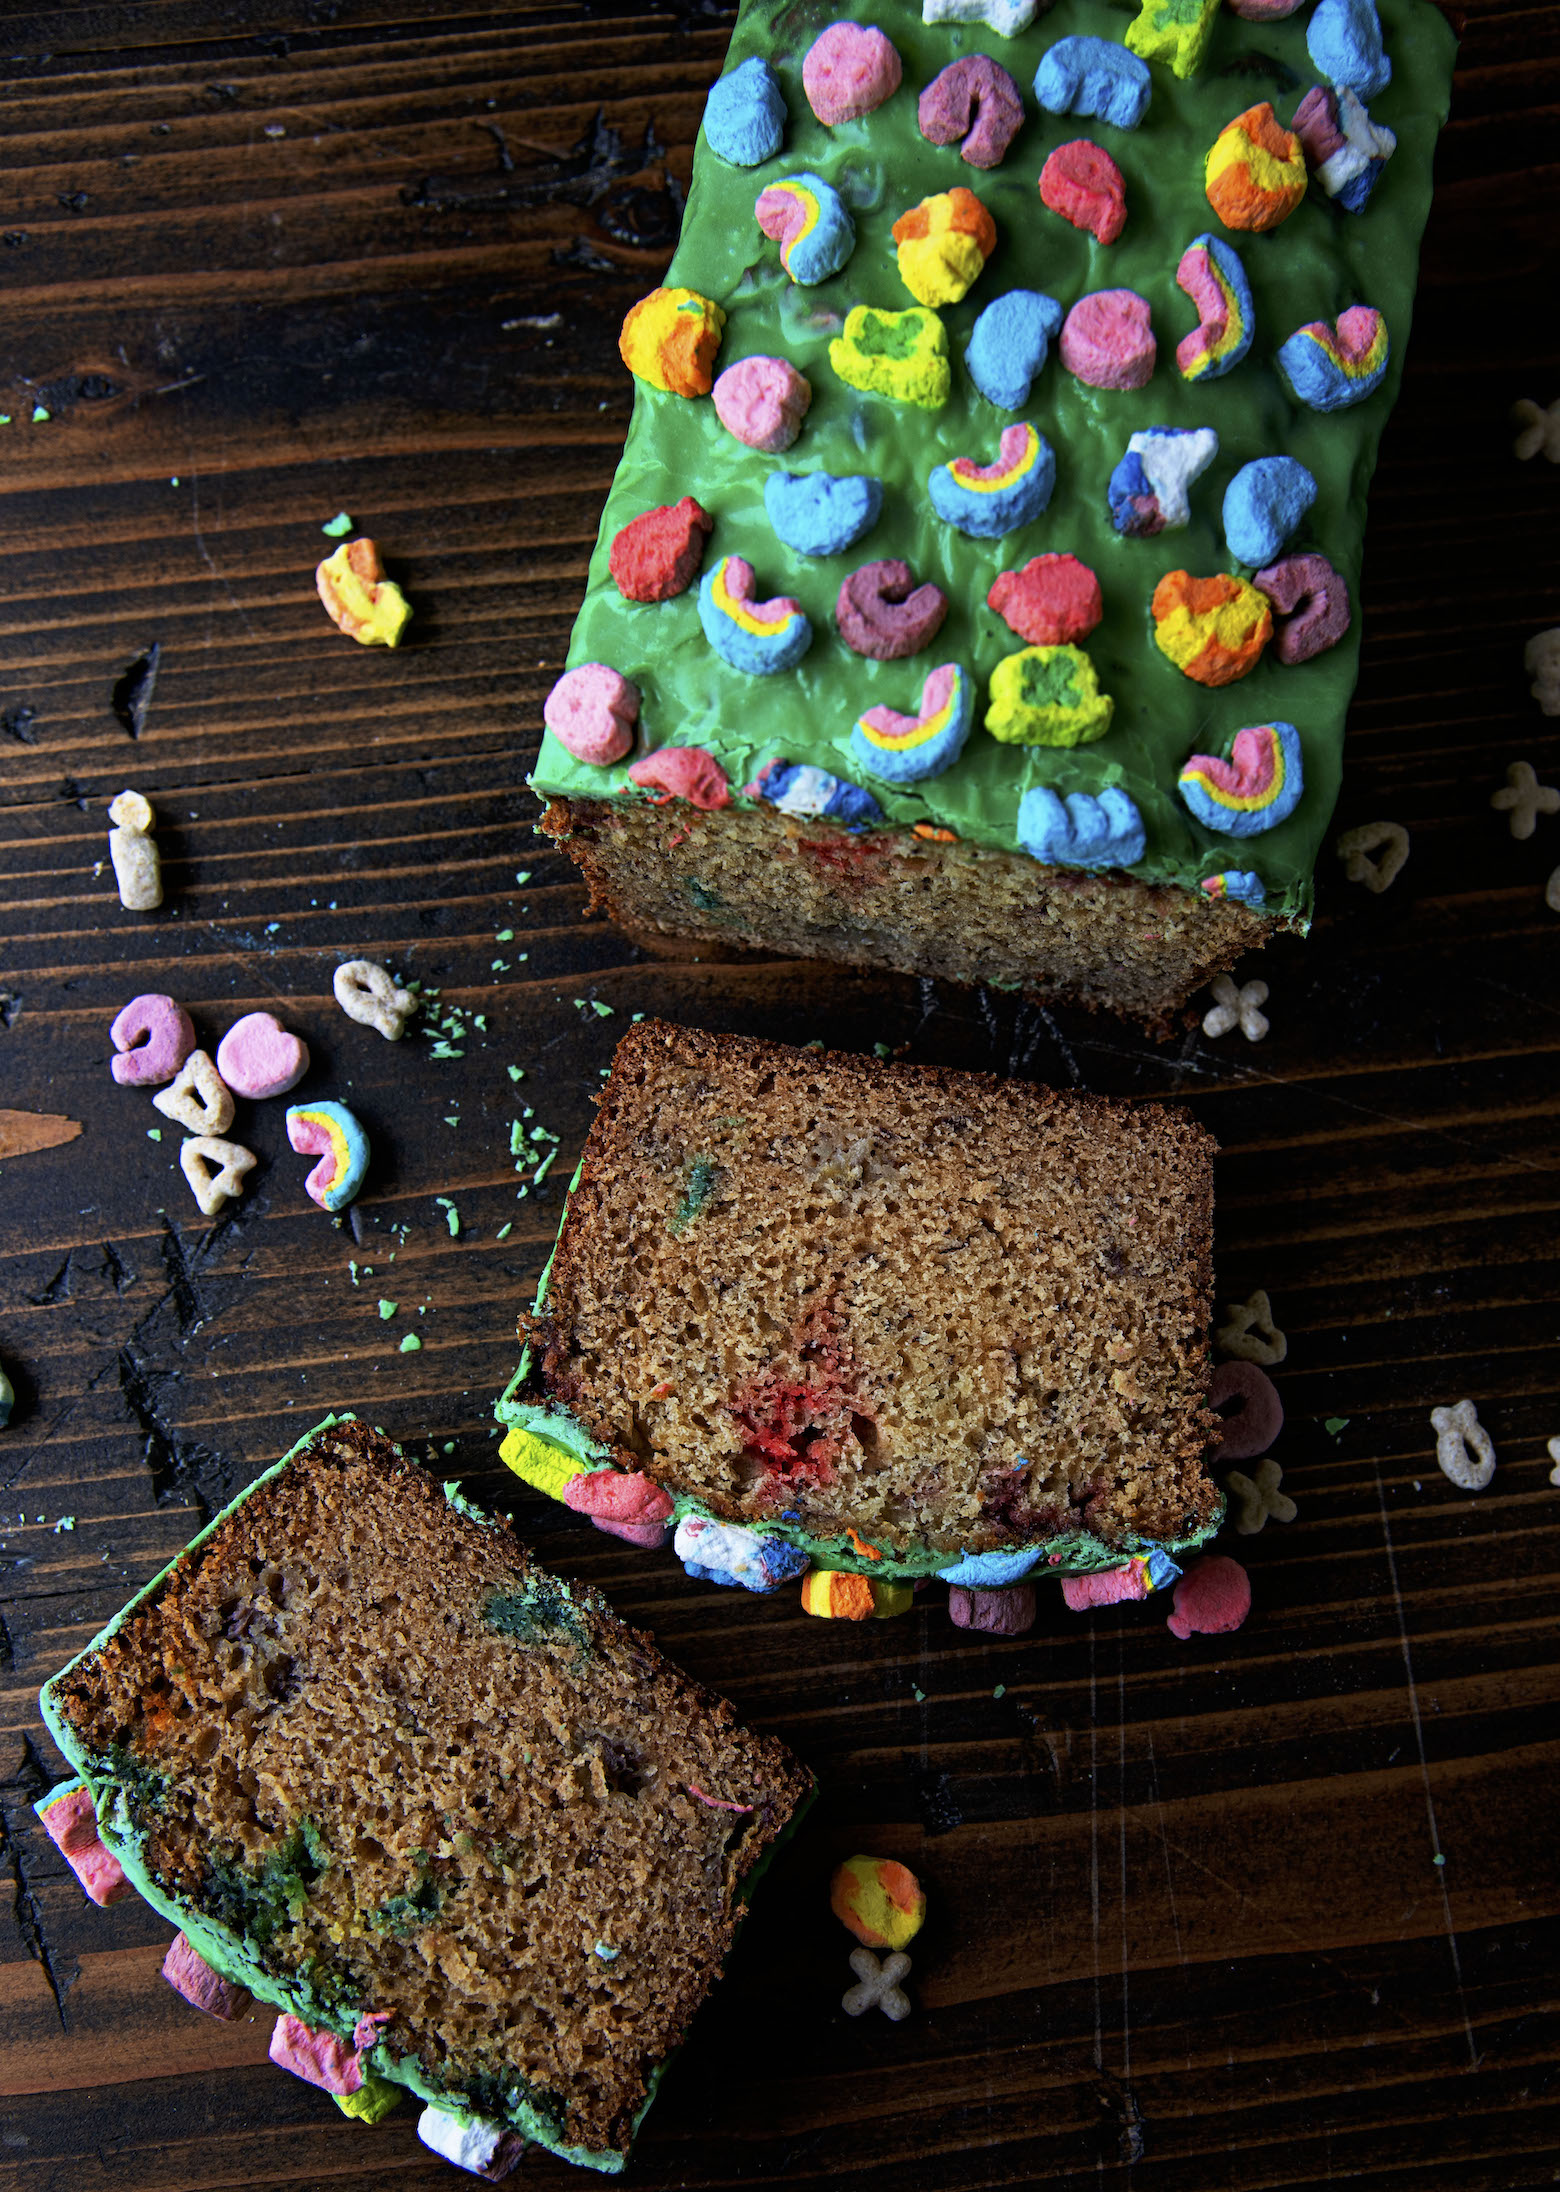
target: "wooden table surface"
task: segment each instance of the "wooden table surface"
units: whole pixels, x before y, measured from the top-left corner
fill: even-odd
[[[1560,471],[1512,457],[1509,405],[1560,396],[1553,352],[1560,8],[1470,6],[1401,406],[1386,435],[1370,524],[1364,660],[1339,824],[1392,817],[1412,832],[1406,873],[1376,898],[1325,864],[1313,937],[1266,953],[1271,1037],[1150,1041],[1085,1015],[809,964],[644,953],[586,914],[575,870],[533,836],[525,774],[631,404],[615,331],[665,265],[730,7],[528,0],[62,0],[46,17],[6,13],[0,343],[0,1104],[79,1120],[80,1138],[0,1165],[0,1355],[19,1396],[0,1446],[0,1754],[10,1915],[0,1930],[0,2192],[452,2186],[404,2109],[371,2133],[265,2062],[267,2018],[208,2024],[159,1981],[168,1928],[141,1902],[91,1909],[29,1811],[58,1773],[35,1690],[221,1504],[330,1407],[362,1410],[480,1496],[505,1498],[547,1559],[591,1582],[818,1768],[824,1792],[649,2119],[632,2181],[673,2186],[864,2181],[919,2189],[1097,2182],[1175,2192],[1351,2184],[1505,2189],[1551,2182],[1560,2137],[1556,1663],[1556,1108],[1559,819],[1515,843],[1488,798],[1517,758],[1560,773],[1560,742],[1526,691],[1523,640],[1560,617]],[[1001,1643],[953,1630],[940,1604],[865,1630],[699,1584],[542,1503],[496,1468],[490,1410],[616,1035],[636,1011],[1187,1103],[1221,1138],[1216,1264],[1222,1301],[1266,1286],[1289,1339],[1281,1461],[1299,1516],[1243,1542],[1255,1608],[1238,1636],[1176,1643],[1160,1602],[1074,1617],[1051,1595],[1031,1636]],[[210,1047],[239,1012],[273,1009],[313,1047],[308,1093],[345,1096],[374,1137],[373,1174],[347,1224],[314,1210],[274,1102],[240,1114],[261,1166],[231,1217],[202,1222],[146,1095],[110,1082],[105,1031],[120,1003],[148,988],[178,994]],[[908,1860],[931,1890],[906,2024],[842,2017],[848,1941],[824,1908],[831,1864],[860,1846]],[[417,611],[401,652],[362,651],[332,632],[313,594],[322,523],[343,507],[379,542]],[[331,970],[360,953],[422,982],[447,1033],[388,1045],[335,1010]],[[105,803],[128,784],[155,801],[168,897],[160,916],[123,913],[106,867]],[[1501,1457],[1482,1496],[1437,1471],[1429,1408],[1471,1396]],[[558,1162],[521,1200],[509,1147],[513,1118],[560,1137]],[[520,2181],[579,2181],[542,2155]]]

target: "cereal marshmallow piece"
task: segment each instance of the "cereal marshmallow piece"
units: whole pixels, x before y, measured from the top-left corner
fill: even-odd
[[[305,1179],[305,1191],[321,1208],[334,1215],[356,1199],[367,1169],[370,1152],[368,1139],[356,1117],[347,1107],[335,1101],[318,1101],[309,1105],[290,1107],[285,1117],[289,1143],[296,1152],[318,1156],[319,1160]]]
[[[1118,533],[1135,538],[1151,537],[1164,530],[1184,527],[1190,520],[1189,488],[1218,454],[1218,436],[1212,428],[1181,429],[1158,427],[1135,432],[1129,439],[1126,452],[1112,472],[1107,491],[1112,524]]]
[[[829,360],[837,376],[850,387],[927,409],[939,409],[947,402],[952,388],[945,329],[934,311],[916,308],[895,312],[857,305],[848,313],[842,334],[830,341]]]
[[[732,667],[754,676],[773,675],[793,668],[808,650],[813,628],[795,598],[780,596],[760,603],[755,597],[756,581],[752,566],[742,557],[726,556],[702,578],[698,598],[699,621],[712,648]]]
[[[866,790],[812,765],[791,763],[777,756],[764,764],[755,780],[743,788],[743,796],[765,801],[784,813],[802,819],[823,818],[838,822],[845,829],[854,833],[883,824],[886,818],[878,801]]]
[[[1316,85],[1305,96],[1293,117],[1291,126],[1301,142],[1308,168],[1321,188],[1343,211],[1358,212],[1367,204],[1386,162],[1397,149],[1394,132],[1373,122],[1361,101],[1346,85],[1336,90]]]
[[[1232,370],[1249,352],[1254,332],[1254,303],[1244,268],[1233,248],[1208,232],[1197,237],[1183,254],[1176,271],[1176,283],[1191,300],[1199,315],[1199,326],[1177,344],[1176,359],[1179,372],[1187,381],[1212,380]]]
[[[632,306],[623,323],[619,341],[619,353],[633,375],[660,390],[690,399],[710,393],[714,365],[727,315],[719,305],[690,289],[659,287]]]
[[[415,991],[398,986],[386,968],[362,958],[341,964],[333,975],[333,993],[340,1008],[353,1022],[373,1027],[387,1040],[400,1040],[409,1017],[415,1012],[418,1001]]]
[[[1300,205],[1307,187],[1306,164],[1299,137],[1279,124],[1270,103],[1262,101],[1238,115],[1221,131],[1205,162],[1206,197],[1228,228],[1259,233],[1276,227]]]
[[[1239,1629],[1250,1612],[1251,1598],[1250,1581],[1243,1567],[1228,1556],[1213,1554],[1196,1559],[1174,1585],[1173,1610],[1166,1620],[1172,1634],[1184,1641],[1195,1633],[1222,1635]]]
[[[608,664],[586,663],[566,672],[553,686],[543,707],[545,726],[575,758],[589,765],[607,767],[620,760],[632,748],[641,699],[637,687]]]
[[[253,1998],[247,1989],[218,1972],[199,1955],[182,1932],[176,1935],[165,1956],[161,1969],[161,1976],[181,1997],[202,2013],[225,2022],[235,2020],[244,2015]]]
[[[416,2126],[420,2141],[451,2164],[491,2182],[502,2182],[518,2165],[526,2148],[522,2134],[501,2121],[443,2109],[431,2104],[424,2108]]]
[[[1252,871],[1226,870],[1202,879],[1199,888],[1212,901],[1229,900],[1260,908],[1266,901],[1266,891],[1261,877]]]
[[[254,1155],[241,1145],[212,1135],[187,1138],[180,1147],[179,1158],[181,1168],[203,1215],[211,1219],[219,1216],[226,1201],[243,1194],[245,1177],[257,1161]]]
[[[924,139],[941,147],[961,140],[961,158],[984,171],[998,167],[1025,120],[1021,93],[1010,73],[985,54],[964,55],[944,68],[922,91],[918,106],[918,126]]]
[[[1074,644],[1030,647],[1001,659],[990,678],[990,705],[984,722],[987,732],[1004,744],[1071,748],[1100,739],[1108,732],[1114,711],[1114,699],[1100,691],[1097,674],[1089,656]]]
[[[929,25],[947,22],[980,24],[1005,37],[1012,37],[1028,27],[1038,11],[1039,0],[923,0],[922,21]]]
[[[1273,632],[1271,610],[1267,597],[1249,582],[1221,572],[1204,580],[1178,569],[1166,574],[1157,584],[1151,603],[1155,643],[1163,654],[1192,681],[1211,687],[1223,686],[1251,672]]]
[[[838,1865],[830,1881],[830,1909],[863,1946],[874,1949],[903,1950],[923,1927],[928,1899],[919,1881],[910,1869],[894,1860],[858,1854]]]
[[[928,478],[928,495],[938,516],[972,538],[999,538],[1041,516],[1049,502],[1055,483],[1055,457],[1050,445],[1028,421],[1005,428],[1000,438],[997,458],[983,466],[963,455],[933,469]]]
[[[839,193],[828,183],[811,172],[801,172],[767,186],[756,200],[755,213],[761,232],[780,245],[781,262],[794,284],[815,285],[842,271],[855,246],[855,224]]]
[[[515,1427],[508,1430],[499,1447],[499,1460],[534,1489],[551,1499],[561,1501],[572,1478],[586,1472],[589,1465],[572,1452],[529,1430]]]
[[[343,545],[317,567],[316,586],[325,609],[338,628],[363,645],[397,646],[412,611],[397,585],[386,577],[377,546],[371,539],[361,538]]]
[[[226,1084],[236,1095],[253,1100],[265,1100],[284,1093],[297,1084],[309,1067],[310,1053],[304,1039],[283,1028],[274,1015],[265,1011],[242,1016],[223,1036],[216,1053],[217,1070]]]
[[[758,1593],[770,1593],[807,1569],[808,1557],[783,1539],[767,1537],[741,1526],[717,1523],[688,1515],[677,1526],[672,1549],[690,1576],[728,1586],[739,1586]]]
[[[614,537],[609,554],[609,573],[625,600],[656,604],[678,597],[691,584],[698,571],[714,519],[692,496],[684,496],[675,504],[652,508],[629,522]]]
[[[1219,9],[1220,0],[1143,0],[1141,12],[1126,31],[1125,46],[1144,60],[1167,62],[1176,78],[1189,79],[1200,69]]]
[[[1392,64],[1385,54],[1380,20],[1373,0],[1319,0],[1306,31],[1307,51],[1316,69],[1339,87],[1346,87],[1365,101],[1375,97],[1392,81]]]
[[[801,1594],[802,1611],[812,1616],[857,1621],[891,1618],[911,1611],[914,1593],[909,1584],[875,1580],[862,1574],[814,1568],[803,1578]]]
[[[1336,645],[1351,626],[1351,606],[1347,583],[1325,556],[1314,552],[1286,558],[1256,572],[1253,582],[1270,601],[1274,609],[1275,651],[1280,661],[1293,667]]]
[[[1276,355],[1277,370],[1299,400],[1322,412],[1333,411],[1364,400],[1378,387],[1386,372],[1391,349],[1385,317],[1374,307],[1356,305],[1340,313],[1333,328],[1320,321],[1305,324],[1286,340]]]
[[[562,1500],[571,1510],[588,1516],[597,1529],[648,1550],[660,1548],[670,1535],[673,1502],[668,1494],[645,1473],[606,1469],[579,1472],[563,1486]]]
[[[703,121],[706,140],[718,157],[732,166],[755,167],[776,155],[782,147],[787,112],[784,97],[773,70],[767,61],[755,54],[718,80],[708,96]]]
[[[1126,220],[1125,184],[1120,169],[1108,153],[1088,139],[1076,139],[1055,149],[1047,158],[1039,178],[1039,193],[1043,203],[1074,227],[1092,235],[1101,245],[1110,245],[1119,237]]]
[[[1045,365],[1051,343],[1063,323],[1061,304],[1043,292],[1020,289],[1006,292],[984,308],[977,319],[965,355],[966,368],[981,395],[998,408],[1016,411],[1028,404],[1032,383]]]
[[[359,2051],[354,2044],[325,2029],[310,2027],[292,2013],[283,2013],[274,2026],[268,2051],[272,2062],[332,2094],[350,2095],[360,2088],[364,2078]]]
[[[1146,832],[1136,803],[1117,786],[1108,786],[1097,795],[1079,792],[1062,797],[1048,787],[1032,787],[1020,801],[1016,829],[1022,848],[1042,864],[1089,869],[1129,867],[1142,860],[1146,850]]]
[[[112,1077],[120,1086],[154,1086],[173,1079],[195,1048],[195,1030],[187,1012],[169,996],[161,993],[148,993],[131,1000],[112,1021],[109,1034],[116,1055],[111,1062]]]
[[[1300,739],[1294,724],[1277,722],[1238,729],[1224,758],[1194,753],[1179,772],[1178,789],[1189,810],[1204,827],[1241,838],[1260,833],[1285,820],[1298,804],[1304,791]]]
[[[1027,1633],[1034,1625],[1037,1615],[1037,1595],[1033,1583],[1024,1582],[1004,1587],[968,1587],[956,1585],[950,1588],[948,1607],[949,1617],[954,1626],[994,1635],[1009,1636]]]
[[[155,1109],[191,1133],[208,1136],[225,1134],[234,1120],[234,1099],[209,1055],[198,1048],[192,1052],[171,1084],[151,1097]]]
[[[887,661],[912,656],[930,643],[947,615],[948,597],[931,581],[917,587],[910,565],[898,559],[883,559],[859,567],[842,582],[836,604],[836,620],[842,640],[854,652],[866,658]]]
[[[682,798],[701,811],[715,811],[730,803],[729,777],[719,762],[704,747],[671,745],[651,751],[632,764],[628,772],[631,782],[660,794],[657,805],[674,798]]]
[[[896,48],[881,30],[848,21],[831,24],[811,46],[802,64],[803,89],[817,119],[828,128],[862,119],[887,100],[901,86],[902,64]]]
[[[1233,558],[1254,568],[1270,565],[1276,560],[1317,499],[1318,489],[1314,475],[1295,458],[1281,455],[1253,460],[1240,468],[1227,486],[1222,511],[1226,543]]]
[[[881,512],[883,481],[871,475],[795,474],[771,468],[764,481],[765,511],[778,538],[795,552],[816,558],[841,554],[872,528]]]
[[[935,668],[924,681],[918,715],[909,716],[882,705],[870,707],[858,717],[851,732],[850,747],[853,760],[869,774],[895,784],[919,783],[945,772],[957,760],[967,740],[973,719],[973,685],[967,672],[955,663]]]
[[[110,826],[109,849],[121,904],[128,910],[151,911],[161,906],[163,898],[158,848],[151,833],[155,827],[155,813],[142,794],[126,789],[108,806]]]
[[[995,221],[975,194],[962,185],[928,197],[895,221],[891,233],[896,244],[900,278],[920,303],[933,307],[959,302],[978,279],[997,244]]]
[[[1021,570],[1001,572],[988,590],[987,603],[1019,637],[1032,645],[1057,645],[1082,641],[1100,622],[1104,613],[1101,589],[1096,574],[1072,554],[1047,553],[1031,559]]]
[[[786,359],[752,355],[726,370],[714,384],[713,403],[723,425],[739,442],[764,454],[780,454],[794,444],[812,399],[811,383]]]
[[[1042,108],[1053,115],[1070,114],[1095,117],[1124,130],[1137,129],[1147,111],[1152,91],[1150,72],[1144,60],[1120,44],[1094,36],[1069,36],[1052,45],[1041,62],[1034,81],[1034,93]]]
[[[119,1861],[100,1841],[93,1796],[84,1783],[76,1780],[58,1786],[35,1807],[37,1817],[72,1869],[91,1902],[104,1908],[135,1892]]]
[[[1118,391],[1134,390],[1145,386],[1154,372],[1157,350],[1148,301],[1128,288],[1087,294],[1072,306],[1062,327],[1058,351],[1063,365],[1085,386]]]

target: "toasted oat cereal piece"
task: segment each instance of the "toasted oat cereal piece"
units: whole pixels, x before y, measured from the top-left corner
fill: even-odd
[[[1261,1041],[1269,1031],[1269,1021],[1259,1008],[1268,1000],[1268,985],[1260,980],[1249,982],[1238,988],[1228,975],[1218,975],[1210,987],[1216,1002],[1204,1016],[1202,1026],[1204,1034],[1215,1039],[1238,1026],[1249,1042]]]
[[[1496,1463],[1495,1449],[1470,1400],[1464,1399],[1453,1405],[1432,1408],[1430,1422],[1437,1435],[1437,1459],[1439,1467],[1453,1484],[1467,1491],[1482,1491],[1491,1483]]]
[[[1295,1519],[1297,1509],[1294,1501],[1280,1490],[1283,1472],[1276,1459],[1269,1457],[1259,1462],[1252,1477],[1237,1469],[1229,1472],[1223,1481],[1236,1505],[1234,1524],[1237,1534],[1252,1535],[1260,1531],[1269,1518],[1286,1523]]]
[[[127,910],[148,911],[161,907],[163,897],[158,849],[152,833],[155,827],[155,812],[143,795],[128,789],[111,802],[107,813],[110,822],[109,849],[121,903]]]
[[[209,1055],[202,1049],[193,1050],[170,1085],[154,1094],[151,1102],[162,1114],[197,1136],[221,1136],[232,1125],[235,1109],[234,1098]]]
[[[1336,854],[1344,863],[1348,881],[1364,884],[1373,894],[1380,894],[1389,888],[1405,865],[1410,849],[1409,833],[1400,825],[1389,820],[1362,825],[1341,834],[1336,843]],[[1369,855],[1379,851],[1382,857],[1374,861]]]
[[[258,1160],[243,1146],[215,1136],[202,1135],[188,1139],[181,1145],[179,1156],[181,1168],[203,1215],[212,1219],[220,1214],[225,1202],[242,1194],[245,1177]]]
[[[385,968],[363,958],[339,965],[333,977],[333,990],[337,1003],[351,1020],[374,1028],[389,1041],[399,1040],[418,1001],[415,991],[399,987]]]
[[[1226,1323],[1215,1332],[1216,1343],[1227,1356],[1269,1367],[1283,1361],[1287,1354],[1287,1337],[1274,1323],[1269,1298],[1265,1290],[1257,1289],[1246,1304],[1230,1304]]]
[[[1509,764],[1506,784],[1490,796],[1490,807],[1496,811],[1508,813],[1510,833],[1514,839],[1525,840],[1534,834],[1539,814],[1548,815],[1560,811],[1560,789],[1539,782],[1532,766],[1526,760]]]

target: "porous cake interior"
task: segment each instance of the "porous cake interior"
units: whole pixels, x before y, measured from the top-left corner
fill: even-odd
[[[976,1075],[877,1064],[645,1023],[619,1046],[532,1339],[543,1385],[627,1466],[644,1470],[725,1518],[760,1526],[783,1517],[824,1539],[856,1530],[899,1553],[923,1545],[988,1550],[1084,1526],[1102,1537],[1179,1535],[1209,1520],[1218,1497],[1199,1465],[1214,1420],[1206,1408],[1212,1139],[1182,1112],[1078,1097]]]
[[[485,2113],[503,2116],[520,2098],[570,2145],[624,2150],[651,2071],[670,2053],[716,1974],[733,1934],[739,1884],[810,1784],[784,1746],[743,1729],[727,1703],[691,1684],[589,1592],[532,1567],[508,1530],[467,1521],[384,1439],[349,1423],[328,1430],[180,1565],[158,1599],[61,1680],[57,1702],[82,1741],[122,1787],[152,1875],[165,1891],[245,1935],[266,1972],[311,1989],[311,2000],[338,2020],[389,2008],[382,2044]],[[752,1808],[718,1809],[692,1791]]]

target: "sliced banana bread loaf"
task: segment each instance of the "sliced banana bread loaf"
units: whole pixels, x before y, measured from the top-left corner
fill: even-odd
[[[678,1509],[788,1538],[824,1565],[884,1575],[938,1572],[960,1555],[1045,1544],[1053,1567],[1106,1567],[1144,1540],[1178,1545],[1208,1534],[1221,1503],[1200,1461],[1216,1421],[1207,1407],[1213,1139],[1182,1110],[1063,1094],[1015,1081],[800,1050],[645,1022],[620,1044],[535,1313],[521,1321],[528,1353],[500,1416],[584,1461],[640,1473],[664,1487]]]
[[[690,1682],[593,1592],[539,1570],[507,1528],[450,1499],[384,1437],[351,1420],[324,1425],[212,1526],[44,1691],[45,1718],[96,1799],[100,1836],[142,1891],[219,1971],[326,2032],[356,2037],[362,2070],[407,2084],[441,2109],[506,2125],[577,2162],[619,2170],[663,2065],[721,1970],[753,1871],[809,1798],[812,1778],[780,1743],[742,1727],[729,1703]]]

